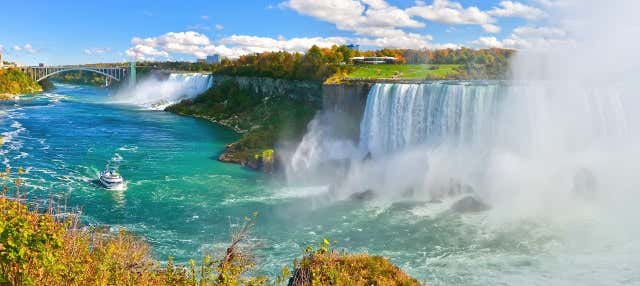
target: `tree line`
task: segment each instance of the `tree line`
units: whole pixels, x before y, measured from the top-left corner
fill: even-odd
[[[304,53],[279,51],[248,54],[235,59],[223,58],[219,64],[211,64],[204,62],[167,61],[163,62],[147,61],[137,62],[139,73],[149,69],[155,69],[206,72],[235,76],[253,76],[270,77],[297,80],[306,80],[323,81],[332,75],[347,73],[354,69],[350,59],[359,56],[389,56],[397,58],[397,64],[457,64],[462,66],[462,78],[475,79],[501,79],[507,77],[509,65],[509,59],[515,54],[514,50],[497,48],[479,49],[462,48],[458,49],[386,49],[361,51],[344,45],[339,46],[335,45],[329,48],[321,48],[314,45]]]
[[[373,56],[389,56],[397,58],[397,64],[458,64],[463,66],[466,77],[471,78],[490,78],[497,79],[504,78],[508,72],[509,60],[514,53],[514,50],[491,48],[493,49],[471,49],[467,48],[455,49],[424,50],[401,49],[386,49],[366,51],[353,50],[344,45],[327,48],[320,48],[314,45],[305,53],[293,53],[281,51],[277,52],[268,52],[245,55],[233,60],[225,59],[219,64],[212,66],[213,73],[237,76],[259,76],[301,80],[313,80],[322,81],[337,73],[349,73],[354,67],[350,61],[353,57],[362,56],[368,57]]]

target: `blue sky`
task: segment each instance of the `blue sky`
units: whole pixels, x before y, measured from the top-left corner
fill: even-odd
[[[434,0],[416,1],[394,0],[325,0],[235,1],[190,0],[180,1],[70,1],[7,1],[0,7],[0,45],[5,59],[27,64],[43,63],[52,64],[65,64],[120,61],[134,59],[168,60],[173,59],[193,60],[207,54],[217,53],[231,58],[242,54],[271,50],[304,51],[311,44],[326,46],[345,43],[357,43],[366,48],[396,47],[403,48],[430,48],[463,46],[478,47],[490,46],[518,48],[531,42],[565,35],[561,29],[544,26],[549,17],[548,11],[555,3],[550,0],[515,0],[511,1],[493,0]]]

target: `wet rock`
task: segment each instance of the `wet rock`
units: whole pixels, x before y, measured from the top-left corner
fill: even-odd
[[[218,158],[219,161],[227,163],[231,163],[242,164],[242,159],[238,156],[238,152],[233,144],[230,144],[226,146],[225,150]]]
[[[367,201],[373,199],[375,196],[375,192],[372,190],[364,190],[366,191],[353,193],[350,197],[351,200],[362,201]]]
[[[432,200],[437,201],[441,200],[446,198],[453,197],[465,194],[474,194],[475,192],[474,188],[470,185],[464,184],[460,179],[450,178],[448,183],[442,185],[438,188],[431,190],[430,194]]]
[[[472,196],[468,196],[461,199],[453,204],[450,209],[455,212],[460,213],[467,213],[480,212],[485,211],[490,209],[490,206],[476,198]]]
[[[416,193],[414,189],[412,188],[407,189],[406,191],[402,192],[402,198],[410,198],[414,197],[415,193]]]
[[[402,201],[400,202],[396,202],[392,203],[390,207],[388,209],[389,212],[402,211],[407,211],[417,207],[422,207],[426,205],[426,202],[418,201]]]
[[[575,174],[573,180],[573,193],[581,197],[589,199],[593,199],[598,191],[598,183],[596,177],[591,170],[584,168],[580,168]]]

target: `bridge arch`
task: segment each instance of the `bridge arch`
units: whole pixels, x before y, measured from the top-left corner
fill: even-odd
[[[39,82],[47,78],[57,74],[66,72],[71,71],[85,71],[92,72],[100,74],[117,81],[120,81],[120,79],[112,75],[99,70],[99,69],[86,68],[82,67],[75,67],[71,68],[68,68],[55,71],[45,75],[37,79],[36,81]]]

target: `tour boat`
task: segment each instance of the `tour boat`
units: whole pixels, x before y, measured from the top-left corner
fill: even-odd
[[[125,184],[124,180],[120,174],[112,170],[107,170],[100,171],[100,182],[108,189],[120,189],[124,188]]]

